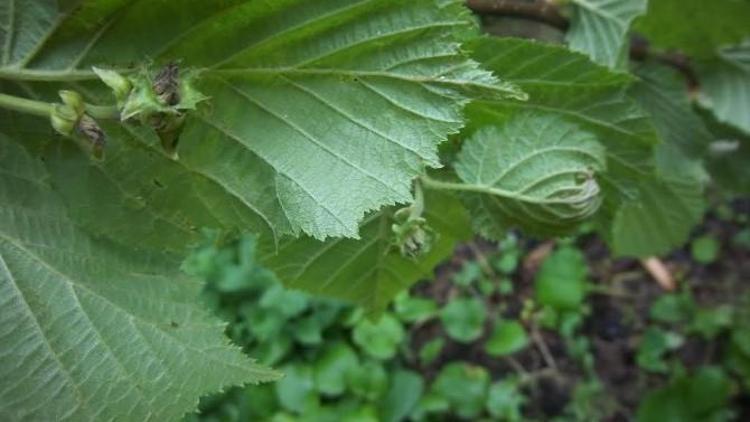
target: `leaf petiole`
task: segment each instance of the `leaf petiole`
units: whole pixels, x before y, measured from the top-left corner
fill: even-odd
[[[96,119],[107,120],[119,120],[121,116],[120,117],[120,112],[116,106],[102,106],[96,105],[86,104],[86,113],[92,117]]]
[[[47,117],[51,114],[53,106],[51,103],[42,102],[0,93],[0,108],[4,108],[10,110],[43,117]]]
[[[422,183],[418,178],[414,183],[414,202],[411,208],[410,219],[416,219],[421,218],[424,212],[424,197]]]

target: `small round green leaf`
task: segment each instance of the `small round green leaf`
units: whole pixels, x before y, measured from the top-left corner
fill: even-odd
[[[507,379],[493,383],[490,387],[486,405],[487,410],[492,417],[502,421],[513,422],[517,422],[522,420],[521,407],[525,401],[525,397],[518,389],[518,385],[516,381],[512,379]]]
[[[694,240],[691,244],[691,253],[694,260],[702,264],[709,264],[714,262],[718,258],[720,251],[720,244],[716,238],[712,236],[706,235],[707,236],[702,236]]]
[[[260,306],[265,309],[272,309],[276,310],[289,318],[295,317],[305,311],[308,306],[308,295],[299,291],[289,290],[285,288],[280,284],[276,284],[266,290],[260,300]]]
[[[353,370],[358,366],[359,360],[355,352],[346,344],[342,342],[338,342],[331,346],[316,360],[314,368],[314,379],[317,390],[323,394],[334,396],[342,394],[346,388],[346,374]]]
[[[483,331],[483,327],[486,317],[486,311],[484,303],[477,299],[471,298],[460,298],[450,302],[441,312],[441,320],[448,335],[453,339],[459,342],[465,343],[469,343],[478,339],[481,335]]]
[[[576,310],[583,302],[585,295],[585,285],[587,270],[583,254],[578,250],[571,247],[563,247],[552,254],[545,260],[536,278],[535,290],[537,301],[541,304],[560,310]]]
[[[302,413],[305,409],[315,405],[319,399],[314,388],[313,371],[311,367],[304,365],[291,365],[286,367],[282,371],[285,376],[275,384],[277,397],[283,408],[292,412]]]
[[[434,392],[446,398],[450,404],[453,411],[463,419],[472,419],[478,417],[482,412],[485,406],[490,379],[488,372],[485,368],[462,362],[453,362],[443,368],[432,386]]]
[[[655,327],[649,327],[645,332],[641,341],[636,357],[637,365],[648,371],[660,373],[666,373],[670,367],[664,359],[665,354],[670,351],[679,348],[684,341],[682,337],[675,333],[667,332]]]
[[[321,344],[323,340],[322,335],[322,328],[321,321],[314,315],[310,315],[310,316],[297,320],[292,325],[292,330],[295,340],[304,345],[317,345]]]
[[[668,323],[676,323],[686,321],[695,311],[695,303],[690,295],[687,291],[686,293],[675,293],[662,295],[650,306],[650,316],[653,320]]]
[[[398,422],[403,420],[410,414],[417,404],[422,396],[424,389],[424,381],[421,375],[415,372],[406,370],[398,370],[393,374],[388,391],[382,402],[382,422]]]
[[[485,349],[488,354],[492,356],[506,356],[517,352],[525,348],[528,344],[528,337],[524,328],[518,321],[498,321],[491,336],[485,345]]]
[[[369,361],[355,368],[346,375],[347,383],[352,392],[357,396],[370,401],[374,401],[381,397],[387,388],[388,382],[388,375],[380,362],[373,361]]]
[[[404,338],[405,334],[404,330],[400,322],[390,314],[385,314],[376,322],[366,318],[360,321],[355,327],[352,334],[354,343],[358,345],[363,352],[374,358],[384,360],[392,358],[396,354],[397,348]]]
[[[468,261],[463,264],[460,271],[453,276],[453,282],[460,286],[467,287],[471,285],[474,281],[479,280],[482,276],[482,270],[480,265],[476,262]]]
[[[436,337],[423,345],[420,350],[419,353],[420,362],[423,364],[430,364],[439,356],[443,349],[446,340],[442,337]]]
[[[409,296],[408,292],[404,292],[395,298],[394,305],[394,310],[396,314],[402,321],[410,323],[416,323],[423,322],[430,319],[436,315],[437,311],[437,305],[432,299],[413,297]]]

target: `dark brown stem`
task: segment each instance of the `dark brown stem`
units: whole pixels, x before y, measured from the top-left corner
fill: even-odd
[[[667,52],[655,51],[651,49],[647,40],[639,36],[634,36],[631,38],[630,51],[630,58],[636,61],[654,60],[667,66],[671,67],[684,76],[690,90],[698,89],[699,83],[697,75],[693,68],[689,57],[679,52]]]
[[[554,0],[465,0],[468,8],[479,14],[516,17],[544,23],[562,30],[567,30],[569,26],[569,21],[560,11],[559,7]],[[631,39],[630,58],[636,61],[653,60],[673,68],[683,75],[690,90],[698,89],[699,84],[697,76],[691,64],[690,58],[681,53],[663,52],[655,51],[650,48],[648,41],[641,37],[635,36]]]
[[[569,24],[567,19],[561,14],[558,7],[547,0],[467,0],[466,3],[468,8],[479,14],[506,16],[513,16],[545,23],[565,31]]]

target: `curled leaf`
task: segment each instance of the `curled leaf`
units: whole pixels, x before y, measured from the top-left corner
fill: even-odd
[[[514,115],[504,126],[489,126],[482,128],[467,140],[459,156],[456,171],[465,184],[465,201],[474,214],[477,225],[489,236],[499,236],[510,227],[519,226],[534,234],[564,234],[597,212],[602,203],[601,190],[595,175],[605,168],[605,151],[594,136],[562,118],[544,114],[522,113]]]
[[[411,214],[411,206],[397,211],[394,215],[395,222],[392,226],[393,235],[394,235],[392,243],[399,251],[403,257],[407,258],[416,259],[428,254],[436,240],[436,234],[432,228],[428,225],[426,219],[422,217],[416,217]]]

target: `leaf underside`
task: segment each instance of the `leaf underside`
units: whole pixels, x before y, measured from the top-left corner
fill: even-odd
[[[699,67],[699,75],[701,82],[701,94],[699,98],[702,105],[711,110],[719,121],[741,130],[746,134],[750,136],[750,115],[746,112],[750,104],[750,40],[743,44],[735,47],[723,49],[719,54],[717,59],[710,61]]]
[[[175,263],[158,256],[127,252],[108,243],[92,241],[70,221],[62,204],[51,190],[44,167],[21,147],[0,134],[0,310],[0,342],[3,346],[0,361],[0,420],[108,420],[125,418],[139,420],[175,420],[196,406],[199,396],[233,385],[274,380],[278,374],[253,363],[223,337],[223,323],[196,304],[201,285],[174,272]]]
[[[133,63],[179,61],[182,66],[202,69],[200,90],[211,98],[208,106],[190,118],[180,140],[178,161],[171,161],[149,129],[117,124],[104,127],[109,139],[106,161],[94,164],[65,144],[49,154],[50,168],[75,218],[94,232],[144,247],[179,249],[197,239],[198,226],[258,231],[273,239],[305,233],[319,239],[342,236],[358,238],[358,224],[365,214],[384,205],[409,202],[411,181],[425,167],[438,167],[437,145],[462,126],[461,111],[470,95],[520,96],[514,88],[498,81],[460,53],[460,33],[472,28],[473,21],[458,1],[419,0],[407,2],[388,0],[342,0],[226,1],[214,4],[115,0],[104,2],[84,1],[78,9],[58,10],[52,5],[17,3],[19,20],[12,22],[0,73],[32,78],[54,75],[80,80],[74,86],[94,101],[113,101],[99,90],[91,67],[128,68]],[[7,84],[8,88],[52,99],[59,85],[51,83]],[[33,28],[21,27],[25,15],[35,18]],[[33,132],[38,120],[25,129]],[[103,213],[101,197],[108,199]]]
[[[462,54],[459,41],[475,24],[459,1],[334,0],[226,1],[210,4],[170,1],[124,1],[23,2],[0,0],[0,20],[8,24],[0,36],[0,91],[52,103],[62,87],[79,91],[94,105],[115,102],[90,68],[95,66],[127,73],[152,60],[155,68],[176,59],[181,67],[201,70],[199,90],[210,97],[209,104],[189,117],[180,139],[178,160],[163,151],[152,129],[127,123],[101,122],[108,141],[105,160],[92,161],[71,142],[53,135],[46,120],[1,111],[0,132],[4,132],[0,159],[16,165],[0,173],[2,283],[13,294],[4,295],[2,342],[10,345],[0,367],[3,377],[0,413],[8,419],[113,419],[174,420],[195,406],[198,396],[232,385],[275,379],[276,373],[253,365],[221,337],[222,325],[192,304],[200,287],[175,273],[175,255],[199,239],[199,228],[209,227],[259,232],[271,251],[284,250],[284,258],[267,258],[290,285],[361,301],[377,312],[397,292],[429,272],[434,264],[449,254],[466,221],[459,205],[436,200],[443,214],[427,217],[443,234],[430,256],[419,262],[405,260],[390,252],[390,210],[382,206],[411,201],[411,180],[426,167],[438,167],[437,144],[462,127],[462,108],[470,97],[522,97],[514,87],[501,83]],[[295,253],[305,256],[304,266],[288,266]],[[164,253],[158,255],[121,248],[120,244]],[[365,214],[371,215],[360,232],[358,224]],[[287,236],[307,234],[297,241]]]

